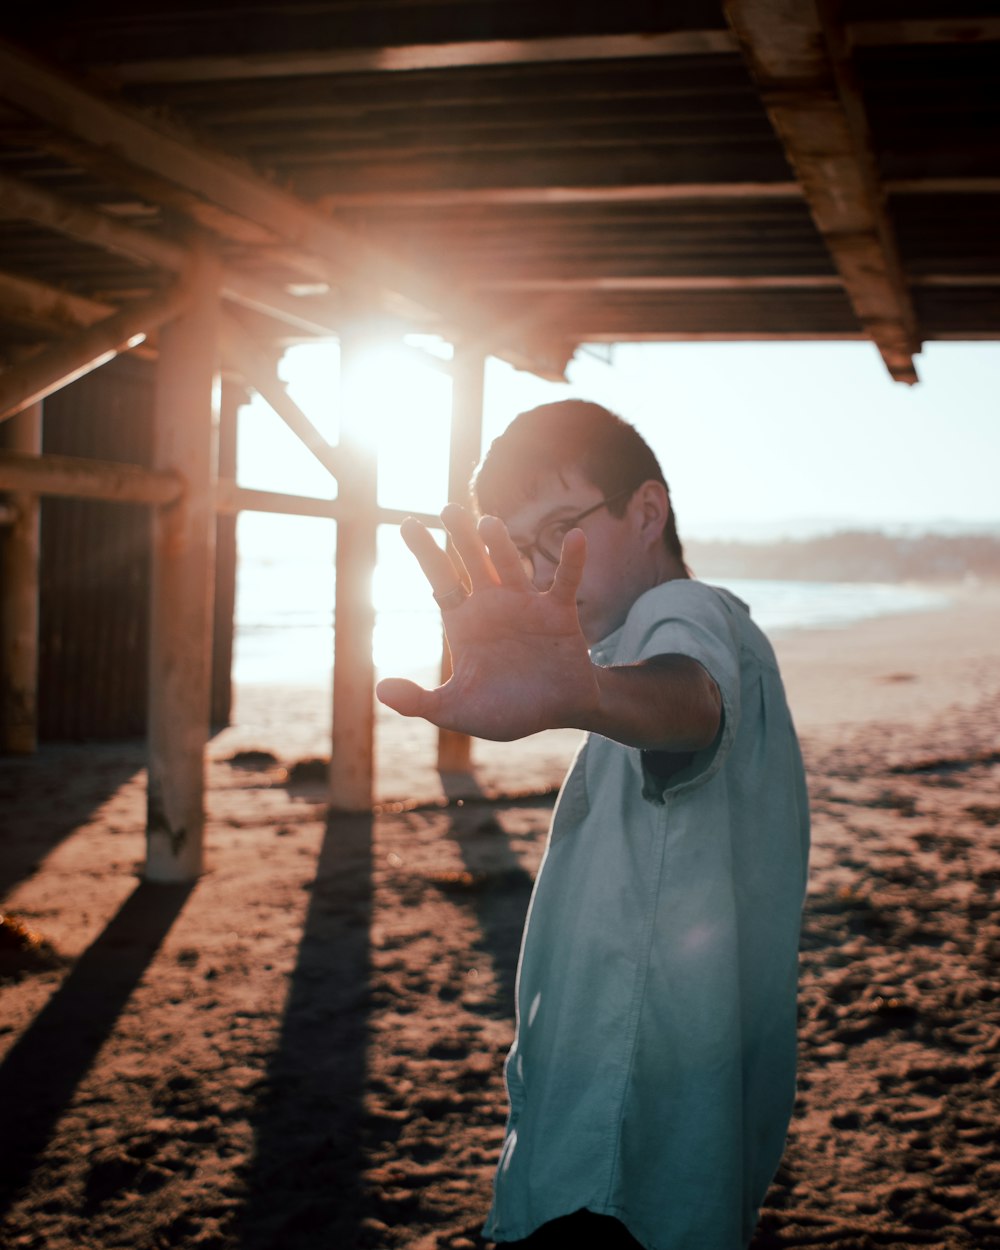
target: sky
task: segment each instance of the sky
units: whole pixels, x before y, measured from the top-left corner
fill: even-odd
[[[621,344],[612,349],[610,362],[584,350],[570,363],[567,386],[544,382],[492,359],[488,362],[483,437],[488,443],[519,410],[569,395],[600,401],[637,426],[658,455],[669,482],[682,536],[772,538],[847,528],[1000,526],[1000,344],[930,343],[916,361],[921,382],[912,388],[892,382],[873,346],[866,343]],[[380,442],[380,503],[389,506],[436,512],[445,502],[450,383],[444,375],[406,359],[381,356],[370,361],[368,426]],[[329,478],[261,400],[241,413],[239,478],[246,486],[324,496],[335,493]],[[293,395],[329,439],[336,441],[337,348],[309,346],[289,353],[282,369]]]

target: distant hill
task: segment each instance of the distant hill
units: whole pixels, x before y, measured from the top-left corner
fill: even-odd
[[[684,545],[687,562],[698,577],[785,580],[876,582],[917,581],[954,581],[972,577],[1000,581],[1000,537],[993,534],[947,534],[893,535],[871,530],[851,530],[807,539],[759,543],[689,540]]]

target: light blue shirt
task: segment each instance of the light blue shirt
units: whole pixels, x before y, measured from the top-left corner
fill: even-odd
[[[797,950],[808,855],[808,805],[801,757],[772,648],[736,597],[691,579],[659,584],[636,600],[623,627],[592,649],[595,663],[620,665],[671,652],[692,657],[704,666],[722,693],[723,719],[717,740],[666,782],[655,776],[644,753],[593,734],[584,742],[562,787],[526,923],[518,974],[516,1038],[505,1067],[511,1109],[485,1236],[504,1241],[524,1238],[543,1223],[582,1208],[619,1218],[648,1250],[739,1250],[753,1234],[760,1203],[781,1157],[794,1098]]]

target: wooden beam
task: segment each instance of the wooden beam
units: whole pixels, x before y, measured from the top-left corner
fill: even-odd
[[[14,491],[5,502],[14,510],[13,523],[0,530],[0,543],[4,582],[0,605],[0,744],[5,751],[16,754],[31,754],[36,750],[38,733],[38,677],[40,553],[40,514],[37,496],[3,482],[0,477],[0,488]],[[38,403],[23,411],[2,429],[4,446],[12,450],[2,454],[31,459],[40,454],[42,443],[42,405]]]
[[[41,187],[21,179],[0,173],[0,218],[24,220],[87,243],[139,263],[175,272],[182,269],[188,257],[186,249],[172,242],[157,231],[137,229],[84,205],[75,204]]]
[[[4,420],[105,363],[118,354],[143,342],[147,335],[175,316],[189,301],[188,290],[180,283],[164,293],[125,306],[111,316],[90,326],[75,338],[54,344],[38,354],[0,374],[0,421]]]
[[[371,810],[374,780],[374,666],[372,645],[375,615],[372,599],[372,579],[376,562],[377,506],[377,456],[367,419],[361,361],[374,339],[359,325],[341,338],[341,389],[339,455],[343,469],[338,493],[351,514],[337,525],[332,737],[329,776],[329,798],[331,809],[350,811]]]
[[[276,413],[331,475],[339,479],[341,475],[338,450],[327,442],[290,396],[276,374],[267,363],[267,352],[251,340],[241,326],[230,316],[223,316],[221,339],[223,356],[229,366],[250,386],[264,398]]]
[[[921,178],[901,178],[887,179],[884,184],[886,190],[893,195],[917,196],[922,195],[1000,195],[1000,177],[934,177]]]
[[[188,250],[164,237],[161,233],[132,227],[86,206],[75,204],[27,181],[0,174],[0,217],[28,221],[145,265],[176,273],[180,273],[191,258]],[[313,334],[336,335],[340,320],[340,310],[331,298],[297,297],[270,283],[228,266],[222,273],[222,291],[224,298],[281,320]],[[80,318],[77,324],[89,324]],[[67,301],[76,297],[64,296]]]
[[[0,311],[5,317],[22,325],[34,327],[44,334],[56,333],[88,326],[113,314],[115,310],[111,305],[78,296],[33,279],[0,271]]]
[[[217,484],[216,511],[223,515],[232,515],[244,510],[271,514],[310,517],[333,520],[337,519],[342,510],[339,499],[326,499],[259,490],[241,487],[232,479],[220,479]]]
[[[565,35],[534,38],[348,48],[222,56],[199,56],[110,63],[98,67],[103,76],[122,83],[169,83],[299,77],[303,76],[405,72],[558,62],[598,61],[730,53],[736,50],[735,39],[727,29],[712,29],[612,34]]]
[[[154,465],[158,470],[182,473],[187,487],[180,500],[155,512],[151,577],[148,796],[146,880],[172,883],[196,878],[203,868],[204,787],[204,752],[209,737],[213,600],[215,430],[219,395],[218,335],[220,274],[211,258],[203,258],[193,279],[191,308],[161,330],[154,424]]]
[[[961,44],[977,44],[1000,41],[1000,16],[963,16],[959,12],[955,17],[927,19],[906,18],[885,20],[869,19],[856,20],[845,24],[845,35],[851,46],[876,47]]]
[[[0,453],[0,489],[43,495],[151,505],[164,505],[178,500],[184,492],[184,480],[173,470],[154,470],[129,464],[55,454],[31,455],[8,451]]]
[[[449,464],[448,499],[466,506],[471,505],[470,478],[481,457],[485,374],[485,355],[476,345],[455,344],[453,371],[452,413]],[[441,772],[468,774],[472,771],[472,740],[468,735],[445,729],[438,729],[438,767]],[[452,673],[451,657],[445,644],[441,668],[441,681],[446,681]]]
[[[468,188],[443,188],[400,190],[338,191],[323,195],[315,202],[328,211],[356,208],[428,208],[627,204],[761,200],[802,200],[803,192],[799,183],[790,181],[756,182],[661,183],[597,186],[547,186]]]
[[[824,0],[803,0],[798,4],[776,6],[772,0],[724,0],[724,11],[761,92],[762,100],[805,194],[813,218],[829,250],[857,318],[882,355],[892,377],[909,384],[917,380],[912,358],[920,349],[919,332],[879,180],[860,92],[855,83],[842,33],[825,11]]]
[[[218,505],[218,482],[223,478],[235,480],[237,469],[239,407],[249,399],[246,389],[229,375],[223,374],[221,383],[216,492],[215,542],[212,657],[211,724],[214,729],[230,724],[232,705],[232,672],[234,641],[238,557],[237,546],[237,519],[235,515],[221,514]]]
[[[843,280],[837,275],[678,276],[658,275],[631,277],[593,277],[581,276],[569,278],[546,277],[528,278],[491,278],[477,283],[477,289],[485,291],[521,293],[542,292],[615,292],[741,291],[795,289],[841,289]]]
[[[155,125],[136,110],[100,98],[55,71],[22,48],[0,38],[0,95],[21,111],[44,122],[94,154],[98,164],[109,159],[141,172],[146,179],[176,188],[184,194],[176,205],[208,228],[237,238],[247,233],[254,244],[281,243],[291,247],[309,272],[332,284],[349,280],[358,290],[375,290],[390,308],[443,330],[459,333],[472,322],[488,335],[489,313],[443,281],[407,265],[255,173],[249,166],[171,131],[161,120]],[[490,351],[518,367],[553,376],[552,356],[540,335],[523,341],[502,329],[490,336]]]

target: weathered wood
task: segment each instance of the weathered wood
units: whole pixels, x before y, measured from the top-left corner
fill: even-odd
[[[254,245],[281,243],[292,246],[304,270],[329,281],[332,267],[338,276],[378,293],[391,307],[421,320],[444,318],[445,327],[457,332],[472,322],[488,333],[490,312],[435,277],[406,264],[279,187],[258,176],[247,164],[176,134],[159,119],[155,125],[137,111],[96,96],[7,40],[0,39],[0,94],[22,112],[44,121],[94,154],[95,164],[106,163],[110,150],[118,161],[149,176],[145,185],[154,196],[156,180],[182,193],[183,211],[209,229]],[[561,377],[565,362],[552,357],[538,335],[517,339],[503,326],[491,340],[491,350],[517,367]]]
[[[160,470],[182,472],[188,488],[178,501],[157,511],[154,521],[151,608],[149,704],[149,772],[146,879],[160,882],[191,880],[203,868],[204,752],[209,735],[213,564],[215,529],[214,486],[216,407],[218,400],[219,275],[217,265],[205,257],[192,283],[192,307],[161,330],[156,386],[154,464]]]
[[[452,368],[453,381],[448,493],[449,501],[466,505],[470,504],[470,478],[481,456],[485,356],[476,346],[457,343]],[[470,773],[472,766],[472,740],[468,735],[445,729],[438,729],[438,768],[443,773]],[[445,644],[441,668],[441,680],[446,682],[452,671],[450,654]]]
[[[30,221],[70,237],[75,238],[129,259],[170,271],[179,272],[188,260],[188,251],[157,232],[138,229],[87,206],[74,203],[35,184],[6,174],[0,174],[0,217]]]
[[[290,396],[274,370],[267,362],[267,355],[231,316],[223,316],[221,343],[224,358],[232,369],[240,375],[247,384],[257,391],[328,472],[336,478],[340,476],[340,460],[338,450],[329,444]]]
[[[874,158],[862,97],[854,81],[843,31],[823,0],[804,0],[794,5],[775,5],[772,0],[725,0],[724,10],[758,86],[767,112],[803,189],[811,213],[843,281],[844,288],[861,326],[874,342],[895,380],[911,383],[917,381],[912,356],[920,350],[920,337]]]
[[[224,478],[234,480],[237,469],[238,409],[249,398],[244,387],[225,374],[222,378],[217,463],[214,580],[214,601],[212,667],[211,720],[214,729],[230,724],[232,704],[232,665],[233,661],[238,554],[237,549],[237,517],[220,512],[218,505],[218,481]]]
[[[178,499],[184,490],[184,480],[173,470],[158,471],[123,463],[54,454],[36,455],[5,451],[0,453],[0,489],[80,499],[95,499],[114,502],[162,505]]]
[[[0,272],[0,310],[5,318],[23,325],[35,327],[45,335],[89,326],[113,314],[116,309],[105,303],[84,298],[18,274]],[[4,192],[0,186],[0,197]]]
[[[687,291],[721,291],[807,289],[836,289],[842,287],[842,279],[835,275],[661,276],[626,276],[491,278],[477,283],[477,289],[488,291],[514,292]]]
[[[152,59],[135,62],[117,62],[103,70],[122,83],[179,83],[234,79],[243,80],[264,78],[465,68],[481,66],[626,59],[733,52],[736,42],[726,28],[616,34],[572,35],[518,39],[464,41],[403,46],[343,48],[307,52]]]
[[[340,434],[337,457],[342,470],[339,480],[339,496],[349,515],[337,524],[332,738],[329,777],[329,805],[336,810],[361,811],[371,808],[374,779],[374,666],[372,647],[375,615],[372,599],[372,578],[376,562],[377,496],[377,458],[363,392],[362,358],[373,342],[361,326],[346,333],[341,340]]]
[[[147,335],[175,316],[189,301],[188,291],[182,283],[165,292],[123,307],[113,315],[90,326],[73,339],[57,343],[0,375],[0,422],[4,420],[105,363],[116,355],[143,342]]]
[[[231,479],[219,479],[216,491],[216,511],[222,515],[232,515],[242,511],[248,511],[282,515],[313,517],[334,520],[342,513],[342,502],[338,499],[326,499],[240,487]]]
[[[0,728],[2,750],[17,754],[31,754],[36,750],[38,734],[38,646],[40,538],[38,496],[21,490],[16,490],[7,500],[14,513],[12,523],[0,530],[0,539],[4,586],[0,601],[0,673],[3,679],[0,691]],[[42,406],[40,402],[23,411],[3,428],[4,444],[25,459],[40,453],[42,442]]]
[[[803,194],[800,185],[792,181],[752,182],[723,182],[634,183],[619,185],[550,185],[351,190],[325,192],[316,202],[329,210],[370,207],[397,208],[423,208],[579,205],[584,204],[652,204],[694,201],[707,203],[752,200],[802,200]]]
[[[960,12],[957,16],[926,19],[906,18],[882,20],[872,19],[859,19],[846,24],[845,32],[850,43],[855,46],[880,47],[923,45],[938,45],[956,43],[963,45],[1000,41],[1000,16],[962,16]]]
[[[0,218],[27,220],[108,251],[169,272],[181,272],[190,259],[188,250],[159,233],[134,228],[86,206],[76,204],[23,180],[0,174]],[[295,297],[271,283],[231,267],[222,270],[222,295],[236,303],[267,314],[311,333],[335,335],[339,324],[339,312],[332,298]],[[89,324],[98,319],[98,312],[88,316],[88,304],[105,316],[111,309],[59,291],[62,303],[76,324]],[[12,286],[11,291],[21,300],[24,288]],[[14,281],[0,274],[0,283]]]

